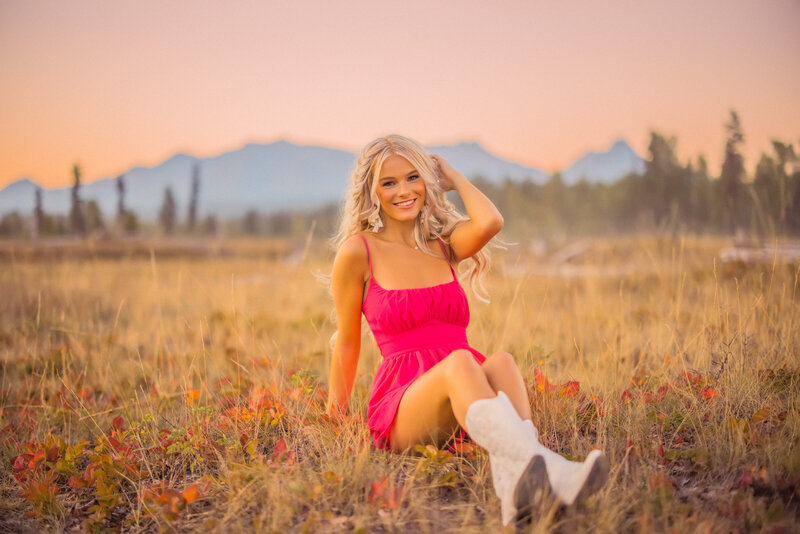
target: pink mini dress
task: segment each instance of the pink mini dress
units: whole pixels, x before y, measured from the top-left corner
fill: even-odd
[[[366,238],[359,234],[367,249],[370,277],[367,286],[367,293],[362,305],[362,311],[378,344],[383,360],[373,381],[367,412],[368,425],[376,447],[383,449],[390,449],[390,434],[401,399],[407,388],[419,377],[444,358],[457,349],[467,349],[480,365],[487,359],[479,352],[470,347],[467,340],[466,331],[470,318],[467,298],[451,264],[452,282],[421,288],[391,290],[382,288],[373,277],[370,253]],[[457,443],[468,437],[461,428],[456,436]],[[439,241],[449,265],[449,256],[443,243]]]

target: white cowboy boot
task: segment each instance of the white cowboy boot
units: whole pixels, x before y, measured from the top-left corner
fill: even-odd
[[[535,500],[544,494],[548,486],[544,458],[538,454],[536,445],[530,441],[527,431],[514,407],[502,391],[495,397],[475,401],[468,408],[465,418],[465,425],[471,439],[488,451],[495,491],[501,502],[502,521],[503,525],[528,519]]]
[[[522,421],[530,444],[534,445],[535,454],[541,455],[544,459],[551,490],[563,505],[570,506],[577,500],[582,500],[600,489],[607,481],[609,470],[608,461],[601,450],[592,450],[583,462],[576,462],[570,461],[541,444],[538,438],[538,431],[530,419]]]

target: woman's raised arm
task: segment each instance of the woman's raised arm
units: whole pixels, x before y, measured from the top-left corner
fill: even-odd
[[[440,173],[440,185],[446,190],[456,190],[464,203],[469,219],[455,228],[450,237],[450,245],[457,262],[470,257],[479,251],[502,229],[504,222],[503,217],[488,197],[472,184],[459,172],[454,169],[448,162],[436,155],[431,156],[438,165]]]
[[[367,250],[358,236],[353,236],[342,244],[334,261],[331,284],[337,320],[337,332],[331,362],[328,399],[326,412],[333,416],[346,413],[354,381],[359,358],[361,337],[361,309],[364,285],[368,267]]]

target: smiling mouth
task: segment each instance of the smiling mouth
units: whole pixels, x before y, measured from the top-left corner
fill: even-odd
[[[395,206],[402,208],[408,208],[412,206],[415,203],[416,199],[410,199],[410,200],[394,203]]]

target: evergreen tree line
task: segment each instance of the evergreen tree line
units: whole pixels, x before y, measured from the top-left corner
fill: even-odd
[[[702,155],[681,165],[675,153],[677,139],[652,131],[644,174],[630,174],[611,184],[580,182],[568,187],[557,172],[544,184],[508,181],[497,185],[480,178],[474,181],[496,204],[506,220],[505,231],[514,236],[591,235],[625,234],[639,232],[744,235],[763,237],[800,234],[800,155],[792,145],[774,140],[772,154],[762,154],[752,178],[746,175],[740,148],[744,140],[738,115],[732,110],[726,127],[727,135],[724,158],[720,174],[715,177],[710,176],[707,163]]]
[[[31,228],[28,228],[25,219],[17,212],[13,212],[0,219],[0,235],[19,237],[28,233],[35,237],[44,236],[64,235],[73,233],[82,235],[104,229],[107,223],[97,202],[93,200],[87,202],[80,199],[81,176],[82,172],[80,166],[75,164],[72,169],[74,183],[71,193],[71,207],[68,215],[53,215],[45,212],[42,202],[42,190],[38,188],[34,191],[35,198],[33,214],[29,222]]]
[[[180,225],[177,205],[171,187],[167,186],[164,190],[162,203],[158,215],[158,221],[163,232],[167,235],[172,235],[178,232],[189,234],[201,233],[205,235],[215,235],[218,230],[218,223],[216,217],[212,215],[207,216],[202,222],[198,223],[198,206],[200,186],[200,163],[195,163],[192,168],[189,203],[185,225]]]
[[[72,169],[73,181],[70,210],[67,215],[47,214],[43,207],[42,198],[42,191],[39,187],[34,191],[35,198],[33,214],[29,221],[15,211],[0,218],[0,235],[10,237],[22,237],[28,234],[34,238],[45,236],[75,235],[84,237],[88,234],[112,230],[129,235],[136,234],[139,229],[139,222],[135,213],[124,208],[124,196],[125,192],[124,175],[117,177],[116,184],[118,195],[118,208],[115,220],[109,224],[95,200],[84,201],[80,196],[82,171],[79,165],[75,164]]]
[[[68,215],[53,215],[46,213],[43,207],[41,189],[35,189],[35,206],[31,217],[27,218],[15,211],[0,218],[0,236],[18,238],[28,236],[37,237],[67,235],[85,237],[90,234],[99,235],[131,236],[139,234],[159,232],[164,235],[182,234],[187,235],[211,236],[223,233],[228,235],[304,237],[312,225],[319,231],[332,233],[338,218],[338,206],[330,205],[307,211],[284,211],[267,215],[254,210],[247,210],[242,217],[228,219],[221,224],[215,215],[209,214],[201,220],[198,211],[200,184],[200,165],[196,162],[192,169],[189,203],[185,223],[181,223],[175,196],[171,187],[165,187],[156,225],[147,227],[141,226],[137,215],[125,205],[126,186],[124,174],[116,177],[117,203],[116,217],[112,220],[106,220],[97,202],[93,200],[85,201],[81,198],[81,168],[76,163],[73,167],[73,186],[71,190],[71,206]]]
[[[790,144],[774,140],[772,154],[762,154],[752,178],[746,176],[741,149],[744,139],[738,114],[733,110],[725,126],[727,135],[720,174],[712,178],[703,155],[682,165],[675,154],[677,139],[652,131],[644,174],[630,174],[611,184],[580,182],[567,186],[558,172],[542,185],[529,181],[506,181],[498,185],[479,176],[473,180],[495,203],[504,215],[507,233],[513,236],[589,235],[620,234],[639,232],[704,233],[759,236],[800,235],[800,153]],[[338,226],[339,204],[333,204],[311,211],[285,211],[265,215],[253,209],[220,225],[215,215],[199,218],[200,165],[196,163],[192,169],[190,197],[185,223],[181,224],[173,192],[170,187],[165,188],[158,216],[158,227],[163,234],[234,235],[303,237],[313,224],[318,235],[332,235]],[[35,205],[29,228],[25,217],[15,212],[0,218],[0,236],[85,235],[100,232],[119,235],[134,235],[143,230],[135,213],[125,206],[125,175],[116,178],[118,203],[115,220],[106,222],[97,202],[81,200],[81,168],[74,165],[71,209],[67,216],[47,215],[42,207],[41,189],[36,191]]]
[[[115,179],[117,194],[117,208],[114,220],[107,221],[95,200],[84,201],[81,197],[81,180],[82,172],[80,166],[76,164],[72,168],[73,180],[70,209],[68,215],[52,215],[45,212],[42,203],[42,191],[38,187],[35,191],[34,213],[28,222],[17,210],[0,218],[0,236],[19,237],[30,235],[35,238],[45,236],[71,235],[85,237],[89,234],[112,234],[129,236],[139,234],[143,229],[135,212],[125,206],[126,187],[124,174]],[[158,225],[164,234],[172,234],[179,230],[190,233],[200,230],[206,234],[217,233],[217,222],[215,216],[208,216],[199,226],[197,212],[200,182],[199,165],[195,164],[192,170],[191,192],[186,224],[179,229],[177,207],[171,187],[165,187],[162,204],[158,216]]]

